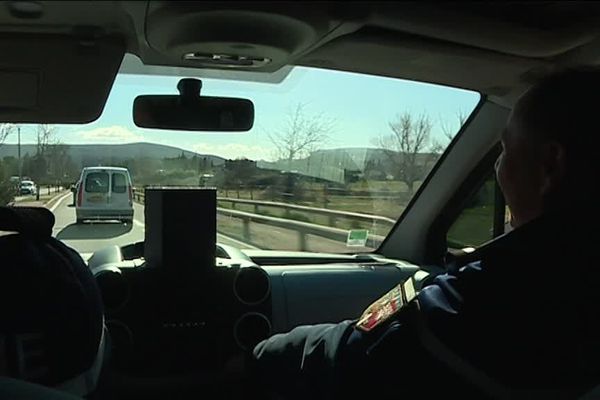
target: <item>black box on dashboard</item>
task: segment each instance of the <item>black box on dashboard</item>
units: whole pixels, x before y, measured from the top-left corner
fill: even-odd
[[[216,210],[217,206],[216,189],[212,188],[176,187],[148,187],[145,191],[145,233],[144,256],[148,267],[156,267],[177,270],[177,269],[212,270],[215,266],[216,240]]]

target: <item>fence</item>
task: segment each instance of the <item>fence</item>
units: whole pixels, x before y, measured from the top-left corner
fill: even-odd
[[[342,196],[345,198],[361,198],[373,200],[395,200],[407,195],[407,191],[376,190],[366,189],[362,190],[358,189],[348,189],[332,187],[325,188],[303,188],[301,192],[313,196],[321,196],[325,197],[334,196]],[[263,191],[271,186],[265,185],[257,185],[253,186],[245,185],[240,185],[239,187],[221,188],[220,187],[219,192],[224,193],[226,198],[239,191],[245,191],[256,192]],[[286,193],[278,193],[285,197]]]
[[[242,223],[242,235],[240,239],[249,243],[255,243],[251,234],[250,223],[260,223],[271,226],[283,228],[297,232],[298,245],[297,248],[302,251],[308,250],[307,241],[308,235],[314,235],[340,242],[346,242],[348,235],[348,230],[305,222],[251,213],[229,209],[219,208],[217,210],[219,214],[236,218],[241,219]],[[376,248],[384,240],[383,236],[370,235],[365,246],[366,247]]]
[[[340,242],[346,242],[349,230],[336,227],[336,222],[340,219],[368,222],[374,226],[378,224],[385,225],[388,232],[395,223],[395,219],[374,215],[304,206],[277,202],[224,198],[218,197],[217,201],[221,203],[230,203],[232,208],[217,207],[217,214],[239,219],[242,223],[242,235],[238,238],[248,243],[254,243],[250,227],[250,223],[258,223],[290,230],[297,232],[298,244],[297,248],[301,250],[308,250],[307,241],[308,235],[314,235]],[[284,216],[289,216],[290,211],[294,210],[317,215],[327,216],[329,222],[328,226],[286,218],[276,217],[260,214],[261,208],[276,208],[284,209]],[[377,248],[383,240],[384,236],[370,234],[365,247]],[[253,205],[254,213],[234,209],[237,204]],[[143,191],[136,191],[133,198],[138,202],[143,203],[145,198]]]
[[[46,194],[51,195],[49,194],[57,193],[63,190],[64,190],[65,185],[55,184],[49,184],[47,185],[40,185],[38,188],[38,193],[41,195]]]

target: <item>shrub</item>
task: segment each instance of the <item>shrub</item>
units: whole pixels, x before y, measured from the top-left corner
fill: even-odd
[[[13,201],[14,197],[14,187],[7,181],[0,181],[0,206],[4,206]]]
[[[14,199],[15,190],[15,186],[9,180],[8,173],[6,173],[4,166],[0,160],[0,206],[6,205]]]

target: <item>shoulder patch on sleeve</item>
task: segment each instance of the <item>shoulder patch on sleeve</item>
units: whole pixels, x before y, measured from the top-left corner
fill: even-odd
[[[357,328],[365,332],[369,332],[381,325],[395,316],[411,303],[416,296],[415,282],[412,276],[393,288],[383,296],[372,304],[364,311],[356,325]]]

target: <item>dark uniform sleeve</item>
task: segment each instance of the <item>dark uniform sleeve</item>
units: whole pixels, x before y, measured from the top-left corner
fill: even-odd
[[[353,325],[354,321],[349,320],[336,324],[323,324],[298,327],[285,334],[278,334],[258,344],[255,348],[253,354],[252,371],[257,384],[268,388],[288,398],[329,398],[335,387],[334,383],[335,379],[337,353],[340,348],[340,343],[344,343],[354,330]]]
[[[457,313],[462,301],[456,276],[445,274],[435,278],[430,285],[419,293],[417,302],[410,302],[389,322],[368,333],[356,328],[355,321],[345,321],[338,324],[325,324],[297,327],[288,333],[276,335],[258,344],[254,349],[252,363],[254,375],[258,384],[268,388],[287,399],[304,398],[322,399],[341,398],[357,398],[361,396],[393,396],[403,381],[413,384],[415,380],[427,376],[429,380],[435,368],[425,362],[428,358],[420,344],[416,329],[415,314],[422,312],[451,319]]]

